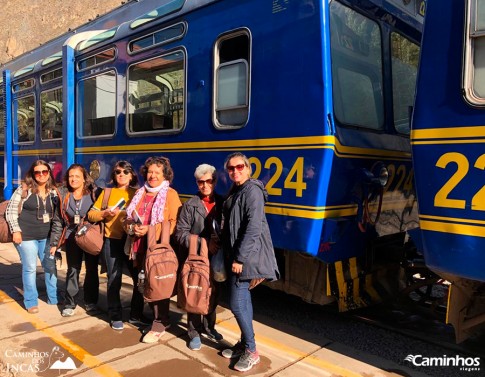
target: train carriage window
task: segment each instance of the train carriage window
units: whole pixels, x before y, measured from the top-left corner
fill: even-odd
[[[34,87],[35,83],[35,80],[33,79],[28,79],[21,82],[15,83],[13,86],[13,92],[16,93],[29,89]]]
[[[128,47],[128,51],[131,53],[136,53],[144,50],[150,48],[168,43],[183,38],[186,32],[187,28],[185,23],[177,23],[177,24],[167,27],[155,32],[129,42]]]
[[[63,111],[62,88],[58,88],[56,89],[42,92],[40,96],[41,114],[41,140],[49,140],[62,138],[63,116]]]
[[[13,104],[13,112],[14,120],[13,118],[14,130],[14,142],[19,143],[35,142],[35,100],[33,94],[28,96],[14,99]]]
[[[185,54],[181,50],[163,56],[137,63],[129,67],[128,78],[128,115],[127,120],[129,133],[168,132],[180,131],[184,126],[185,122]]]
[[[83,59],[78,62],[77,67],[78,70],[81,71],[113,61],[116,57],[116,52],[117,52],[115,48],[111,48],[101,52]]]
[[[41,75],[41,76],[40,80],[41,84],[46,84],[55,80],[60,80],[62,77],[62,68],[58,68],[58,69],[52,71]]]
[[[481,0],[471,0],[467,2],[467,12],[468,22],[464,22],[466,26],[465,51],[463,83],[466,99],[472,104],[480,106],[485,106],[485,1]]]
[[[349,8],[335,1],[330,4],[330,19],[333,91],[335,115],[338,121],[346,125],[361,127],[377,130],[383,129],[384,125],[383,81],[382,66],[382,44],[380,30],[378,24]]]
[[[111,71],[79,81],[77,87],[78,100],[77,107],[77,114],[78,136],[81,137],[103,136],[113,135],[115,130],[116,106],[116,76],[115,72]]]
[[[419,54],[419,46],[396,33],[391,33],[392,75],[393,97],[394,126],[399,133],[410,134],[410,110],[414,101],[417,73]]]
[[[214,76],[213,115],[213,122],[216,127],[221,128],[228,128],[243,127],[247,123],[249,115],[250,79],[250,33],[246,30],[238,30],[240,31],[223,36],[216,42],[214,54],[214,62],[215,72]]]

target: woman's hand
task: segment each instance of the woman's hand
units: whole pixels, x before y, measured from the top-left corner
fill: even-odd
[[[242,264],[238,262],[233,262],[232,265],[232,272],[236,274],[241,274],[243,269],[243,264]]]
[[[135,225],[134,230],[135,236],[137,237],[141,237],[145,236],[148,231],[149,227],[148,225]]]
[[[117,208],[112,209],[108,208],[104,210],[102,215],[104,219],[110,219],[117,215],[120,211],[120,209],[116,207]]]
[[[14,232],[12,235],[13,243],[17,244],[18,245],[22,243],[22,233],[20,232]]]
[[[50,255],[54,255],[57,249],[57,248],[56,246],[52,246],[50,249]]]

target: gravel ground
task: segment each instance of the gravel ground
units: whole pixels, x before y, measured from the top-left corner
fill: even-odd
[[[397,310],[393,307],[381,307],[376,310],[380,313],[392,318],[388,325],[405,327],[413,331],[411,335],[404,335],[389,328],[384,328],[361,321],[348,314],[338,313],[335,306],[322,306],[309,304],[296,297],[272,290],[263,286],[254,290],[253,295],[254,314],[256,319],[264,321],[265,316],[269,319],[290,325],[352,348],[396,363],[403,366],[414,369],[422,375],[445,377],[468,376],[485,376],[485,335],[458,347],[453,344],[453,332],[451,328],[437,321],[425,320],[419,315]],[[481,366],[480,371],[465,371],[456,366],[415,366],[409,361],[403,360],[409,355],[420,355],[424,357],[453,357],[460,356],[465,358],[481,356],[480,362]],[[418,333],[423,334],[425,341],[417,338]]]

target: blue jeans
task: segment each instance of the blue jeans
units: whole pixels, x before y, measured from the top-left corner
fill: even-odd
[[[57,274],[55,260],[49,258],[50,245],[46,242],[48,239],[38,240],[22,241],[20,245],[14,244],[20,256],[22,267],[22,278],[24,293],[24,303],[26,310],[34,306],[38,306],[38,293],[36,283],[36,276],[37,258],[39,258],[44,270],[45,282],[47,293],[48,303],[54,305],[58,304],[57,291]]]
[[[255,336],[253,326],[253,309],[251,295],[249,288],[250,280],[239,280],[238,275],[231,274],[230,281],[230,307],[232,312],[235,316],[236,320],[241,331],[241,341],[251,352],[255,352],[256,350]]]

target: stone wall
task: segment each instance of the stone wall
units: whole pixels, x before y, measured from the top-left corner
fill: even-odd
[[[66,32],[70,29],[74,29],[90,20],[106,13],[122,4],[122,0],[6,0],[2,0],[2,9],[0,13],[0,65]]]

